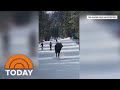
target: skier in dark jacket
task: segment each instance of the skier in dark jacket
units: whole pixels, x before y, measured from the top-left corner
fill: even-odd
[[[41,42],[41,47],[43,51],[43,42]]]
[[[52,42],[50,42],[50,50],[52,50]]]
[[[58,41],[55,46],[55,50],[56,56],[57,57],[59,58],[60,54],[60,52],[63,46],[62,43],[58,43]]]

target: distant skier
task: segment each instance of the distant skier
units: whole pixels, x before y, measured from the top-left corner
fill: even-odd
[[[50,42],[50,50],[52,50],[52,42]]]
[[[41,48],[43,51],[43,42],[41,42]]]
[[[60,54],[60,52],[63,46],[62,43],[58,43],[58,41],[55,46],[55,50],[56,56],[57,57],[59,58]]]

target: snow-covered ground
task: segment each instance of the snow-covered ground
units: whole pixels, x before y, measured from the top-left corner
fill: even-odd
[[[120,46],[119,41],[115,35],[115,31],[117,27],[116,27],[114,23],[108,24],[104,24],[96,22],[93,20],[81,19],[80,22],[80,79],[109,79],[120,78]]]
[[[79,61],[79,45],[74,42],[74,41],[69,38],[64,38],[66,39],[61,39],[57,40],[60,41],[63,45],[63,47],[61,51],[60,59],[56,58],[55,55],[54,47],[56,42],[55,40],[52,41],[53,45],[52,50],[51,52],[49,48],[49,42],[51,41],[45,41],[44,44],[43,52],[39,46],[39,53],[38,51],[39,57],[39,67],[38,74],[36,74],[36,78],[37,77],[41,79],[79,79],[80,64]]]

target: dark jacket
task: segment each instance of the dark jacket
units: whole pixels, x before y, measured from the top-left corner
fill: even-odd
[[[62,43],[57,43],[55,46],[55,52],[60,52],[63,46]]]
[[[43,43],[41,43],[42,48],[43,47]]]
[[[52,44],[50,41],[50,46],[51,48]]]

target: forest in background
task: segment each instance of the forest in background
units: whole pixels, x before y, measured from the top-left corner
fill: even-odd
[[[51,13],[46,13],[46,11],[43,11],[39,12],[39,22],[40,20],[39,25],[39,39],[41,40],[45,39],[43,40],[49,41],[49,40],[51,37],[55,38],[62,37],[60,38],[71,37],[77,39],[79,38],[79,12],[77,11],[55,11]]]

